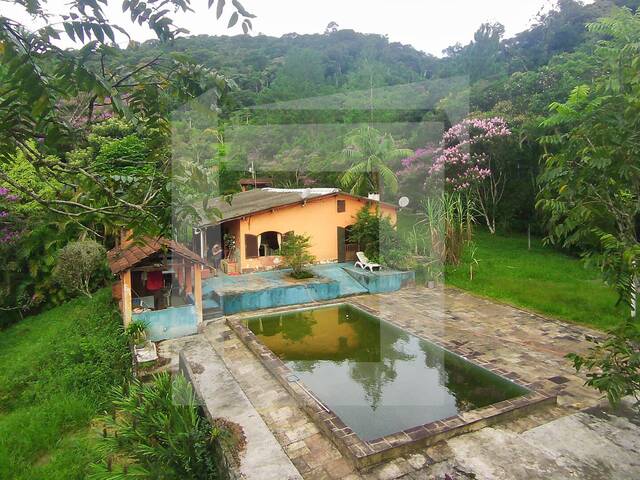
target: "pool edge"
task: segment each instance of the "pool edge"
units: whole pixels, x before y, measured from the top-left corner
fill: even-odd
[[[227,318],[226,323],[287,391],[298,405],[311,417],[318,428],[327,436],[343,455],[353,463],[356,468],[361,469],[434,444],[461,434],[472,432],[508,420],[516,419],[544,406],[556,404],[558,390],[545,390],[534,384],[526,383],[520,376],[513,372],[506,372],[489,363],[469,359],[450,345],[445,346],[432,338],[426,338],[413,332],[412,334],[460,357],[513,383],[530,391],[525,395],[426,424],[413,427],[369,441],[362,440],[359,436],[343,423],[339,416],[315,397],[310,391],[299,382],[291,380],[292,371],[243,324],[247,319],[258,315],[245,315],[240,318]],[[336,302],[335,300],[326,304],[317,304],[289,310],[293,311],[339,304],[347,304],[378,317],[377,313],[345,300]],[[406,328],[391,322],[395,327]]]

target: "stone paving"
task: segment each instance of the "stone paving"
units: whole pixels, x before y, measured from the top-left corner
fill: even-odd
[[[358,472],[318,429],[313,422],[296,404],[294,400],[221,319],[208,324],[203,332],[304,479],[413,479],[522,478],[523,472],[532,478],[598,478],[598,465],[607,473],[606,478],[631,478],[616,473],[633,474],[640,479],[640,466],[628,461],[626,447],[632,450],[628,456],[639,455],[640,435],[634,414],[618,416],[598,410],[587,413],[580,411],[601,404],[600,394],[583,386],[584,379],[577,375],[564,356],[570,352],[584,352],[589,346],[586,338],[600,334],[590,329],[550,319],[451,289],[446,290],[415,288],[389,294],[351,297],[348,301],[365,308],[417,335],[443,345],[452,344],[476,362],[502,366],[506,372],[515,372],[530,382],[560,388],[557,405],[544,407],[522,418],[448,440],[422,450]],[[576,431],[576,435],[583,434],[594,450],[600,449],[616,458],[604,467],[605,458],[597,465],[582,470],[579,456],[567,464],[567,452],[562,450],[563,438],[572,434],[566,428],[577,424],[585,425],[584,431]],[[611,430],[628,436],[615,453],[611,442],[599,444],[604,431],[613,436]],[[558,438],[558,447],[552,451],[544,448],[544,438]],[[611,428],[592,426],[603,416],[610,415],[614,420],[604,423]],[[531,460],[531,465],[513,470],[521,459]]]

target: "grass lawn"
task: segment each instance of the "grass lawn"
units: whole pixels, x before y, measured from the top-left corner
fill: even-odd
[[[614,290],[605,285],[600,278],[598,271],[587,269],[579,259],[542,245],[541,239],[532,239],[532,249],[528,250],[526,235],[502,236],[476,231],[474,239],[477,248],[475,256],[479,264],[474,266],[474,279],[469,279],[469,251],[465,255],[465,261],[457,268],[447,268],[446,283],[476,294],[492,298],[539,312],[544,315],[567,320],[601,329],[612,327],[630,312],[624,306],[616,306],[618,297]]]
[[[468,248],[460,266],[447,268],[445,280],[447,284],[466,290],[472,293],[528,309],[555,318],[567,320],[600,329],[606,329],[614,326],[630,312],[623,305],[616,306],[618,297],[615,291],[603,283],[598,271],[586,268],[580,259],[542,245],[541,239],[532,238],[532,249],[528,250],[527,235],[492,235],[482,230],[475,230],[474,237],[478,265],[474,265],[474,279],[469,278],[470,252]],[[417,218],[406,214],[398,217],[399,232],[409,235]]]
[[[110,298],[110,288],[98,292],[92,299],[81,298],[36,316],[29,317],[0,333],[0,479],[58,480],[85,479],[88,465],[99,458],[95,448],[96,433],[90,428],[91,421],[103,408],[112,385],[122,383],[129,373],[130,357],[120,326],[120,318]]]

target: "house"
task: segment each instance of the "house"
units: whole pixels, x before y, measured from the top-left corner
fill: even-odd
[[[397,208],[393,205],[381,202],[374,198],[360,197],[332,188],[283,189],[273,188],[262,188],[237,193],[230,199],[220,197],[210,200],[208,207],[215,207],[222,217],[203,222],[197,229],[194,238],[194,250],[204,258],[210,257],[212,249],[216,244],[223,247],[223,253],[241,273],[272,269],[280,265],[281,259],[277,254],[284,235],[291,232],[310,236],[311,252],[319,263],[354,261],[357,246],[348,242],[350,228],[356,221],[356,215],[365,206],[374,209],[379,208],[382,215],[388,216],[394,224],[397,219]],[[235,248],[229,248],[229,241],[225,246],[225,239],[234,238]],[[205,214],[200,210],[201,218],[206,218]]]
[[[239,184],[243,192],[248,190],[269,187],[273,186],[273,180],[269,178],[244,178],[239,180]]]
[[[202,322],[202,266],[208,265],[205,260],[181,244],[165,238],[143,238],[132,241],[125,232],[118,246],[108,252],[108,262],[112,273],[120,278],[113,286],[113,297],[118,300],[125,327],[133,320],[143,320],[147,325],[151,340],[157,340],[195,333],[198,325]]]

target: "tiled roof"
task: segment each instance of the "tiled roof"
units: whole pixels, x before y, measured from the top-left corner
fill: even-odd
[[[174,255],[179,256],[196,263],[207,265],[207,262],[199,256],[184,246],[172,240],[164,238],[158,238],[154,239],[146,237],[139,242],[129,244],[123,248],[117,247],[109,251],[107,255],[110,268],[113,274],[117,274],[133,267],[153,255],[163,250],[169,251]]]
[[[336,188],[305,188],[295,189],[273,188],[260,188],[243,192],[239,192],[229,196],[223,196],[210,199],[207,206],[212,212],[204,212],[201,202],[193,205],[201,219],[199,227],[206,227],[280,207],[298,204],[317,199],[335,196],[345,196],[357,199],[361,201],[376,202],[397,209],[396,205],[343,192]],[[218,214],[222,215],[217,218]]]
[[[263,188],[236,193],[231,197],[219,197],[211,199],[208,206],[221,214],[221,218],[213,218],[207,221],[208,216],[199,203],[194,206],[203,220],[202,226],[212,225],[274,208],[301,203],[308,200],[338,193],[338,189],[285,189]]]

